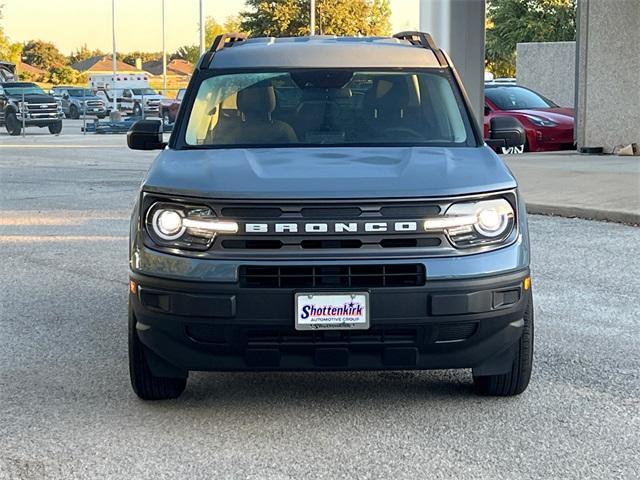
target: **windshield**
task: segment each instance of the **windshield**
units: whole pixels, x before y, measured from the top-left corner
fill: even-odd
[[[135,88],[131,90],[134,95],[158,95],[158,93],[152,89],[150,88]]]
[[[503,86],[499,87],[494,87],[486,88],[485,93],[486,97],[492,102],[501,110],[534,109],[542,109],[556,107],[554,103],[538,94],[526,88],[514,86]]]
[[[31,95],[38,94],[45,95],[45,92],[38,86],[35,84],[26,83],[28,84],[4,84],[3,88],[7,94],[12,95]]]
[[[190,146],[237,146],[364,145],[409,145],[476,146],[464,106],[447,73],[440,71],[427,72],[326,70],[315,69],[284,72],[243,73],[213,76],[201,83],[188,120],[185,141]]]
[[[81,97],[85,96],[86,97],[90,96],[94,96],[94,94],[92,90],[88,89],[68,89],[67,91],[70,96],[73,97]]]

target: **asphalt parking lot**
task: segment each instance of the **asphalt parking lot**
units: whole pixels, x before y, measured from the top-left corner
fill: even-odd
[[[54,137],[36,129],[25,139],[0,133],[0,376],[0,479],[83,478],[188,478],[290,478],[595,479],[636,479],[640,477],[640,304],[639,300],[640,228],[617,224],[539,216],[531,216],[536,324],[536,355],[532,382],[527,392],[516,398],[482,398],[473,396],[470,371],[362,373],[192,374],[186,391],[179,400],[148,404],[137,399],[129,386],[126,339],[127,253],[128,218],[136,190],[155,153],[131,152],[124,147],[124,136],[80,136],[77,122],[66,122],[62,136]]]

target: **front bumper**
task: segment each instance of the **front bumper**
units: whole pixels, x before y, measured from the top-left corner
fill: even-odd
[[[531,151],[550,151],[570,149],[574,148],[574,131],[572,127],[537,127],[531,131],[528,137],[529,146]]]
[[[511,366],[523,327],[523,315],[531,294],[523,288],[523,281],[529,274],[528,268],[518,271],[481,278],[460,280],[427,280],[424,286],[369,289],[370,297],[371,326],[369,330],[351,331],[295,331],[294,326],[294,288],[243,288],[237,283],[192,282],[164,279],[131,273],[130,301],[139,338],[151,353],[148,357],[151,369],[158,376],[183,376],[190,370],[221,371],[244,370],[343,370],[473,368],[476,375],[504,374]]]
[[[24,122],[25,126],[38,126],[43,127],[62,119],[64,115],[61,111],[57,113],[45,114],[29,114],[29,113],[24,116]],[[22,114],[17,114],[17,120],[21,123],[23,122],[23,118]]]

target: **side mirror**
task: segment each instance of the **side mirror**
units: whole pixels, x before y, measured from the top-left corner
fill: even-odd
[[[139,120],[132,125],[127,134],[127,143],[129,148],[135,150],[151,150],[164,149],[166,144],[163,140],[163,135],[162,121],[159,119],[151,119],[147,120]]]
[[[524,145],[526,140],[525,131],[521,123],[516,118],[505,116],[491,118],[490,122],[489,139],[486,143],[493,147],[514,147]]]

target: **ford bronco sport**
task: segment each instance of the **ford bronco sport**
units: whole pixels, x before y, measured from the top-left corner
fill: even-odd
[[[532,363],[534,318],[529,266],[529,242],[525,206],[512,174],[489,146],[521,145],[524,133],[521,126],[510,119],[494,119],[489,140],[485,144],[462,85],[449,58],[425,32],[405,32],[390,38],[247,38],[238,34],[220,35],[195,69],[168,144],[164,143],[161,120],[143,120],[134,124],[127,137],[132,149],[162,149],[143,182],[132,216],[130,243],[129,348],[132,389],[143,399],[174,399],[184,391],[189,371],[288,370],[471,369],[478,393],[503,396],[523,393],[529,382]]]

